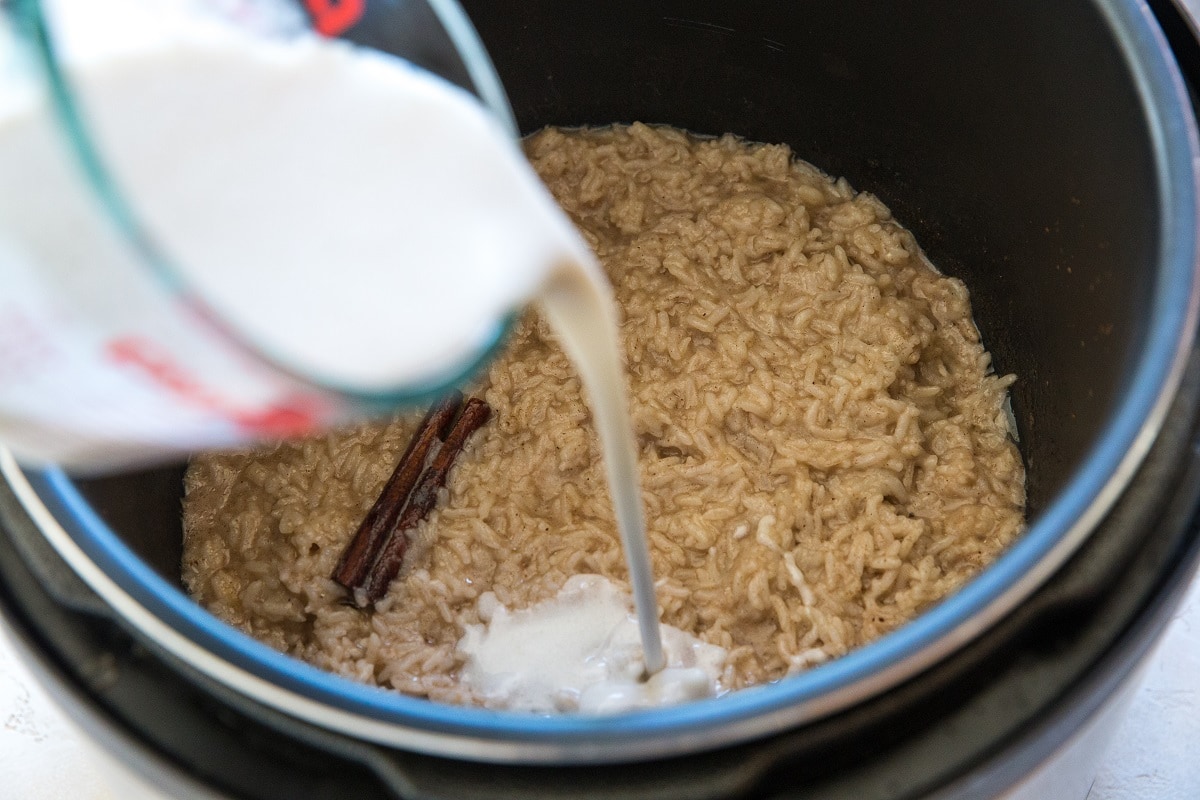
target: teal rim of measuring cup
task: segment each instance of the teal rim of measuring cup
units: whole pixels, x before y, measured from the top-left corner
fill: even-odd
[[[495,357],[517,320],[517,311],[505,316],[483,337],[475,353],[431,378],[384,390],[366,391],[295,370],[259,347],[245,341],[187,286],[170,260],[143,229],[96,148],[71,85],[60,64],[41,0],[12,0],[8,9],[17,37],[29,46],[43,79],[53,111],[59,122],[68,148],[104,212],[138,256],[169,292],[201,313],[230,343],[281,373],[302,382],[355,399],[375,410],[427,401],[470,379]],[[475,94],[515,140],[519,135],[512,109],[489,56],[463,9],[453,0],[426,0],[447,32],[464,63],[475,86]]]
[[[456,0],[425,0],[438,18],[462,60],[474,85],[478,97],[496,116],[514,139],[519,137],[519,130],[509,100],[489,55],[465,12]]]

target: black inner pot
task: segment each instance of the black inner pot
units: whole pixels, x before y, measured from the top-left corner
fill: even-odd
[[[752,140],[789,144],[798,156],[879,196],[917,237],[936,267],[968,283],[978,324],[999,372],[1019,375],[1011,394],[1027,466],[1030,518],[1046,506],[1084,459],[1121,395],[1142,342],[1158,247],[1158,187],[1143,110],[1113,37],[1091,2],[973,2],[968,10],[952,0],[888,3],[885,11],[874,0],[714,3],[668,0],[570,4],[531,0],[510,4],[468,0],[464,3],[494,61],[524,134],[545,126],[632,122],[667,123],[704,134],[736,133]],[[178,470],[83,483],[86,494],[146,558],[168,576],[178,574]]]
[[[971,290],[976,318],[999,373],[1018,373],[1012,400],[1028,470],[1031,519],[1045,509],[1084,461],[1124,392],[1144,346],[1161,211],[1148,126],[1126,65],[1096,6],[1082,0],[956,3],[949,0],[704,3],[670,0],[569,4],[538,0],[509,4],[469,0],[464,3],[495,63],[524,133],[545,126],[644,121],[791,145],[797,155],[881,197],[944,272],[963,278]],[[782,736],[689,759],[573,770],[476,765],[378,749],[323,732],[233,695],[147,642],[129,647],[119,627],[99,638],[96,622],[54,624],[62,643],[59,669],[114,709],[130,737],[157,737],[153,747],[184,768],[242,796],[271,796],[275,776],[332,758],[367,766],[399,795],[419,784],[421,796],[492,796],[503,786],[508,796],[610,794],[677,796],[780,791],[789,796],[914,796],[989,763],[1010,771],[1034,763],[997,757],[1058,707],[1062,719],[1081,705],[1082,674],[1106,659],[1124,665],[1141,652],[1164,617],[1163,601],[1147,599],[1196,556],[1191,516],[1200,478],[1189,459],[1200,381],[1195,364],[1184,396],[1176,404],[1171,431],[1086,551],[1017,614],[938,669],[860,708]],[[181,467],[77,482],[102,517],[163,575],[179,580]],[[71,661],[70,649],[91,643],[119,654],[123,672],[115,687],[98,688]],[[192,729],[236,742],[214,766],[180,737]],[[139,676],[183,676],[158,706],[139,708],[155,696]],[[275,765],[277,751],[304,752],[324,754]],[[379,764],[382,757],[400,769],[401,779]],[[5,525],[27,528],[12,511]],[[54,609],[38,610],[45,627]]]

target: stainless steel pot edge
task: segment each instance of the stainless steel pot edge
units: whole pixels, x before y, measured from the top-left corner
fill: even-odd
[[[627,759],[641,760],[734,743],[822,717],[864,699],[919,672],[958,649],[1017,606],[1077,550],[1125,488],[1158,434],[1167,408],[1176,391],[1194,335],[1200,298],[1194,268],[1187,290],[1186,311],[1177,332],[1174,354],[1154,401],[1132,443],[1092,501],[1056,541],[1018,578],[935,640],[911,653],[893,647],[898,656],[885,668],[795,702],[726,703],[737,714],[663,714],[675,723],[637,727],[618,735],[601,723],[589,740],[586,722],[569,732],[554,724],[541,729],[464,709],[455,723],[424,729],[375,715],[339,708],[281,686],[214,654],[171,626],[113,581],[59,524],[9,453],[0,452],[0,469],[31,516],[60,555],[115,612],[178,657],[248,697],[315,724],[359,738],[411,750],[497,762],[597,763]],[[1198,223],[1195,202],[1200,157],[1194,116],[1188,113],[1173,121],[1177,129],[1165,130],[1159,114],[1147,109],[1159,155],[1161,203],[1168,212],[1161,234],[1163,263],[1197,264],[1195,231]],[[1121,43],[1142,94],[1190,110],[1183,82],[1171,63],[1165,42],[1145,4],[1099,3]],[[1190,191],[1176,198],[1169,170],[1180,161],[1162,157],[1172,150],[1187,150],[1191,176]],[[1154,46],[1161,74],[1154,76],[1131,54],[1148,45]],[[785,700],[777,685],[737,693],[758,700]],[[1136,21],[1143,40],[1132,41],[1129,23]],[[1179,287],[1159,287],[1156,304],[1165,290],[1175,292]]]

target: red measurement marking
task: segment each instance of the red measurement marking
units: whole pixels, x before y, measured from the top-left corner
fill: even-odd
[[[138,368],[159,385],[174,394],[203,407],[210,408],[219,405],[219,400],[197,381],[183,368],[171,360],[170,356],[151,343],[132,337],[125,337],[111,341],[106,348],[108,357],[117,363]]]
[[[106,355],[116,363],[137,369],[158,385],[189,404],[224,416],[249,434],[267,437],[285,437],[298,435],[315,430],[318,414],[318,401],[304,396],[297,396],[264,408],[250,410],[239,408],[230,400],[207,388],[184,367],[172,360],[171,356],[153,343],[131,335],[111,341],[106,348]]]
[[[232,417],[235,423],[247,431],[260,436],[286,438],[313,432],[316,428],[315,411],[312,404],[302,396],[255,412],[241,412]]]
[[[313,18],[313,24],[318,33],[331,37],[340,35],[356,24],[361,18],[365,9],[365,0],[304,0],[304,4]]]

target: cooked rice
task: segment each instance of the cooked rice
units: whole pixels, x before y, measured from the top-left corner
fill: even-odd
[[[992,376],[961,281],[937,274],[881,202],[794,159],[787,147],[749,144],[731,136],[703,140],[666,128],[637,125],[590,131],[545,130],[526,141],[528,157],[602,260],[622,306],[632,408],[662,620],[731,652],[723,682],[729,689],[772,680],[847,652],[901,625],[972,577],[1023,530],[1024,474],[1004,408],[1012,378]],[[193,596],[214,614],[278,649],[350,678],[448,702],[475,702],[455,681],[462,625],[478,622],[474,600],[489,589],[511,609],[552,597],[569,575],[590,571],[624,582],[627,577],[595,437],[578,378],[543,321],[530,311],[476,388],[496,412],[458,460],[437,510],[416,530],[402,575],[372,614],[348,607],[329,573],[414,432],[417,415],[251,453],[200,456],[187,471],[183,577]]]

